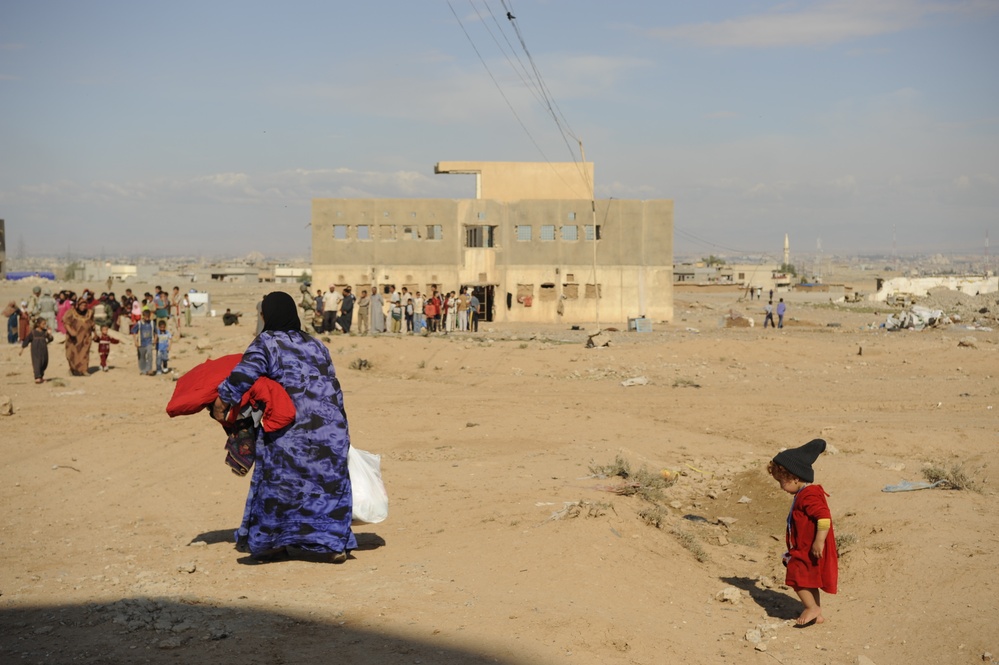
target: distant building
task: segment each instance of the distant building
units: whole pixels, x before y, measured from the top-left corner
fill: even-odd
[[[581,323],[594,321],[619,322],[643,315],[656,320],[671,320],[673,312],[673,201],[593,200],[593,163],[443,162],[436,164],[435,173],[464,173],[476,175],[476,199],[313,199],[312,206],[313,283],[319,287],[352,285],[355,293],[391,285],[428,294],[435,287],[444,292],[470,287],[481,303],[480,320]]]

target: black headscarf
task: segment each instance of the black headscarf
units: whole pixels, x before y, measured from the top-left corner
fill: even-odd
[[[264,296],[261,306],[261,313],[264,319],[263,331],[301,331],[301,325],[296,304],[292,296],[284,292],[276,291]]]

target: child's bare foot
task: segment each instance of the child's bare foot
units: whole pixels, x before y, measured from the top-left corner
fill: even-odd
[[[813,624],[820,624],[824,622],[824,618],[821,612],[821,608],[816,607],[812,608],[806,608],[798,618],[795,623],[799,626],[802,627]]]

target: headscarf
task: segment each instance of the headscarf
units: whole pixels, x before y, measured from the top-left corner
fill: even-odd
[[[275,291],[264,296],[261,307],[261,313],[264,319],[263,331],[301,331],[301,325],[295,300],[289,294],[279,291]]]

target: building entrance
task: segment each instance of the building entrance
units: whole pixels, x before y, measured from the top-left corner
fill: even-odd
[[[476,313],[476,322],[493,322],[494,300],[495,285],[468,285],[460,287],[461,289],[470,288],[472,294],[479,300],[479,306]]]

